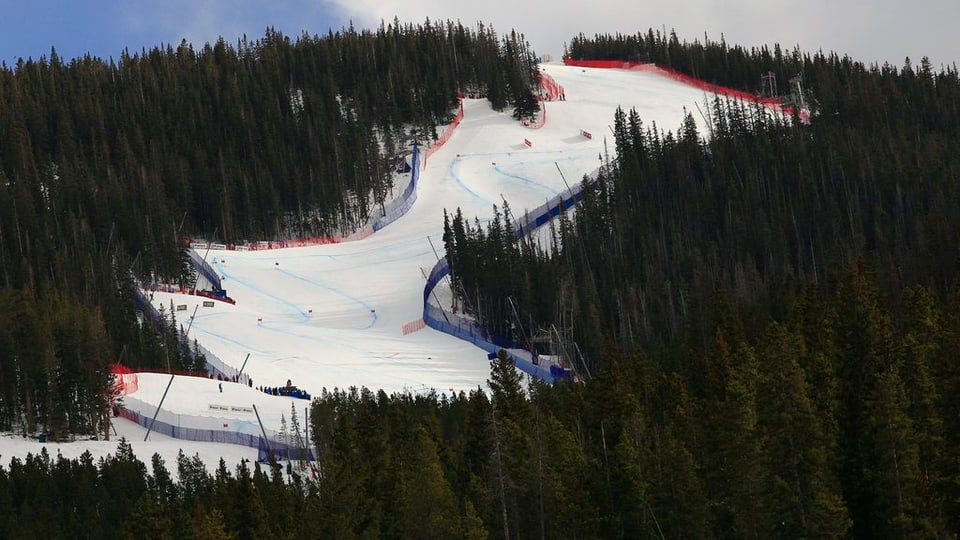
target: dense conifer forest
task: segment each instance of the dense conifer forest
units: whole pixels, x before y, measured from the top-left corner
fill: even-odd
[[[761,75],[772,72],[782,83],[801,72],[813,121],[771,116],[763,107],[716,99],[704,114],[705,133],[698,133],[692,111],[681,126],[647,126],[635,110],[612,114],[616,151],[587,190],[574,218],[562,217],[554,227],[555,249],[513,237],[508,206],[484,231],[454,210],[446,218],[445,239],[455,285],[466,307],[492,328],[517,341],[555,326],[584,353],[567,359],[589,382],[574,387],[588,400],[603,397],[609,405],[593,417],[568,395],[548,411],[577,441],[586,470],[610,483],[591,491],[600,537],[761,537],[852,536],[864,538],[954,536],[959,529],[960,365],[958,262],[960,177],[954,154],[960,146],[960,80],[955,66],[935,73],[928,63],[868,67],[839,55],[743,49],[713,42],[681,44],[675,35],[646,34],[573,39],[570,57],[660,62],[679,71],[747,91],[760,92]],[[604,501],[603,488],[622,497]],[[520,313],[501,303],[509,297]],[[552,388],[537,395],[565,393]]]
[[[193,237],[230,242],[345,235],[361,227],[394,193],[392,182],[394,158],[410,153],[414,140],[427,145],[455,113],[461,91],[486,96],[496,110],[514,106],[527,112],[537,80],[535,58],[522,37],[514,32],[502,37],[482,23],[474,29],[450,22],[403,25],[396,21],[373,31],[347,29],[326,35],[289,38],[272,29],[262,38],[230,45],[223,40],[196,49],[186,42],[135,52],[123,51],[117,59],[44,57],[0,66],[0,359],[0,430],[40,425],[57,436],[95,431],[109,399],[109,362],[121,361],[133,367],[197,368],[197,356],[179,347],[177,338],[138,322],[132,288],[137,281],[193,285],[183,247]]]
[[[748,50],[713,42],[691,43],[651,32],[634,36],[576,37],[568,52],[572,57],[654,61],[711,81],[754,92],[768,71],[783,81],[801,72],[813,114],[811,123],[771,116],[759,108],[717,99],[705,112],[706,132],[699,132],[691,114],[681,126],[647,126],[635,111],[610,111],[616,147],[574,214],[553,224],[554,247],[516,239],[508,206],[484,230],[454,208],[445,216],[445,244],[464,307],[495,330],[515,339],[553,325],[584,353],[577,380],[525,387],[504,353],[491,363],[490,390],[452,396],[388,395],[361,388],[322,394],[311,405],[311,439],[319,456],[317,472],[286,485],[281,470],[260,465],[210,471],[187,456],[172,464],[141,464],[123,444],[111,459],[67,461],[41,455],[0,470],[0,507],[8,509],[2,537],[19,538],[42,529],[60,537],[81,527],[93,537],[309,538],[646,538],[955,537],[960,530],[960,285],[957,281],[960,178],[952,151],[960,147],[960,79],[954,67],[935,72],[928,63],[870,67],[833,54]],[[90,321],[109,356],[111,335],[94,303],[80,298],[76,318]],[[48,332],[56,344],[58,310],[0,332]],[[38,311],[37,291],[22,276],[4,301]],[[89,233],[105,262],[132,240]],[[50,283],[49,266],[28,262],[17,274]],[[4,250],[20,245],[4,210]],[[68,499],[63,486],[79,486],[86,497]],[[228,220],[197,210],[218,229]],[[0,345],[15,347],[15,335],[0,334]],[[77,275],[79,291],[94,285]],[[518,314],[501,302],[511,298]]]

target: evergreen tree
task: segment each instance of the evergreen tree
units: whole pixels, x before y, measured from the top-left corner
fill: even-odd
[[[780,522],[773,521],[774,529],[770,534],[793,537],[810,536],[842,537],[848,534],[850,523],[840,491],[840,487],[828,460],[828,445],[809,396],[809,389],[797,357],[805,353],[803,342],[778,324],[772,324],[761,341],[758,362],[763,378],[762,393],[758,395],[759,416],[765,432],[767,468],[771,471],[769,498],[770,511]]]
[[[455,498],[448,482],[444,477],[435,445],[424,429],[416,429],[401,451],[393,455],[393,467],[398,470],[398,483],[395,495],[396,531],[399,537],[450,538],[459,536],[462,528]]]

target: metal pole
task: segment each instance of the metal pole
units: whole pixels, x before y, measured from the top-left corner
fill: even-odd
[[[427,238],[433,252],[438,263],[441,259],[438,254],[438,253],[433,244],[431,238],[428,234]]]
[[[193,288],[193,294],[195,295],[199,280],[202,272],[198,268],[197,274],[197,278],[195,281]],[[205,264],[207,257],[209,253],[211,243],[207,241],[207,247],[206,251],[202,260]],[[216,237],[217,232],[219,228],[215,228],[214,235],[212,236]]]
[[[580,360],[586,372],[588,378],[592,376],[580,349],[578,345],[574,341],[574,347],[576,350]]]
[[[192,327],[193,322],[197,311],[200,305],[196,305],[193,313],[190,318],[184,337],[186,339]]]
[[[453,283],[449,276],[452,274],[452,268],[449,273],[444,277],[450,287],[453,294],[456,299],[456,291],[453,285]],[[439,262],[441,259],[433,245],[432,240],[428,235],[427,238],[430,243],[432,249],[433,249],[435,256]],[[469,305],[469,300],[466,294],[464,292],[463,297],[464,302],[468,308],[472,309],[472,306]],[[434,294],[434,298],[437,299],[435,292]],[[441,304],[441,310],[445,312],[443,309]],[[438,304],[439,306],[439,300],[437,300]],[[472,310],[476,313],[478,311]],[[449,320],[446,321],[449,323]],[[449,258],[448,261],[449,264]]]
[[[238,377],[243,374],[243,370],[250,356],[250,353],[248,353],[238,373]]]
[[[568,191],[572,193],[572,191],[563,174],[557,162],[555,162],[555,165]]]
[[[176,376],[171,373],[171,377],[160,401],[154,414],[152,418],[146,434],[144,438],[144,442],[146,442],[152,430],[152,428],[157,417],[174,378]]]
[[[449,318],[447,317],[445,308],[443,310],[443,306],[436,294],[435,288],[431,288],[431,292],[440,309],[441,309],[441,313],[448,324],[450,324]],[[438,262],[441,260],[436,249],[435,248],[429,235],[428,234],[427,238],[432,250],[433,251]],[[448,274],[445,278],[455,297],[456,293],[450,280]],[[429,279],[427,275],[426,277]]]
[[[272,456],[272,452],[270,448],[269,440],[267,436],[259,414],[255,404],[253,404],[253,408],[255,412],[256,417],[260,426],[263,437],[264,443],[266,446],[268,451],[268,455]]]
[[[523,326],[517,310],[511,296],[507,296],[507,299],[512,309],[513,315],[516,323],[520,328],[521,333],[528,346],[532,346],[532,341],[526,332]]]
[[[443,309],[442,304],[436,294],[434,289],[431,289],[431,293],[438,305],[441,310],[441,314],[442,314],[447,323],[450,323],[449,319],[446,314],[446,311]],[[429,280],[429,277],[421,267],[421,272],[425,280]],[[422,318],[426,318],[424,315]]]

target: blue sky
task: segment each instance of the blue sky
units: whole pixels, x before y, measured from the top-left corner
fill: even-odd
[[[326,33],[328,28],[341,28],[345,23],[337,15],[343,12],[327,2],[308,2],[296,0],[105,0],[71,1],[19,0],[4,6],[0,18],[0,59],[10,65],[18,58],[49,56],[52,45],[61,57],[68,59],[90,53],[101,58],[118,57],[125,47],[133,52],[167,43],[177,45],[184,38],[196,45],[211,42],[222,36],[232,43],[245,34],[252,40],[262,36],[269,25],[288,35],[299,35],[303,29],[313,33]]]
[[[804,51],[836,51],[867,63],[888,62],[900,66],[908,55],[915,64],[926,54],[935,66],[960,62],[960,39],[955,38],[960,12],[958,0],[555,0],[481,0],[85,0],[8,0],[0,13],[0,60],[10,66],[20,57],[48,55],[52,45],[65,60],[89,53],[104,58],[117,57],[125,47],[133,51],[186,39],[197,47],[223,36],[232,44],[245,33],[251,40],[261,37],[269,25],[288,35],[323,34],[330,28],[338,29],[352,21],[357,28],[374,28],[397,17],[403,22],[458,20],[471,27],[481,20],[503,34],[513,29],[523,33],[538,53],[559,57],[567,40],[578,33],[633,33],[651,28],[675,29],[680,37],[687,40],[724,35],[728,43],[755,46],[778,43],[790,50],[797,44]]]

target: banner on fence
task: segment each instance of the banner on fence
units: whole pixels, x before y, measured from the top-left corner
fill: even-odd
[[[281,439],[276,432],[264,440],[257,420],[242,420],[234,418],[211,417],[177,414],[164,410],[157,411],[157,407],[128,396],[124,402],[124,406],[117,409],[117,415],[146,427],[152,424],[153,431],[176,439],[234,444],[263,449],[269,448],[269,454],[261,453],[261,459],[269,459],[271,454],[275,457],[280,455],[287,456],[298,456],[302,459],[315,461],[316,457],[312,449],[299,448]],[[151,421],[156,412],[156,421]]]
[[[231,405],[214,404],[210,403],[212,404],[208,404],[208,409],[215,411],[235,413],[243,413],[252,414],[256,411],[251,407]]]

